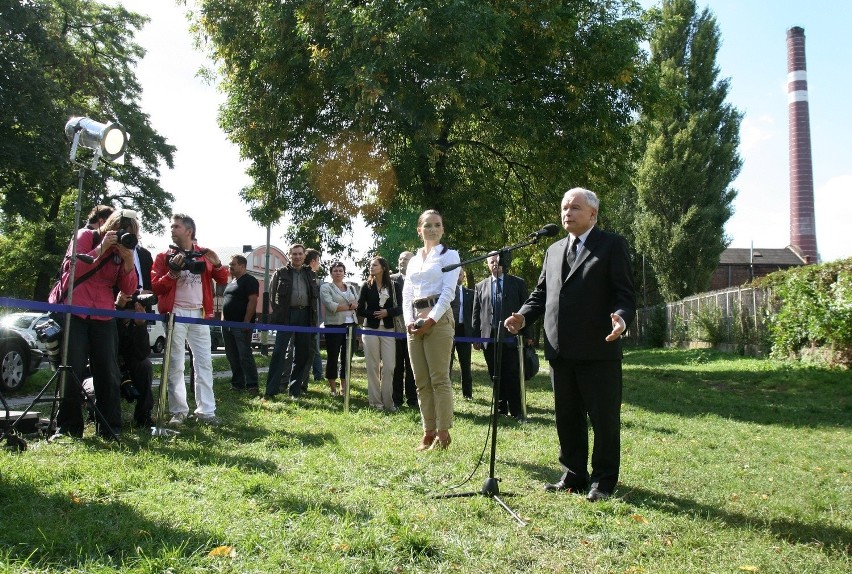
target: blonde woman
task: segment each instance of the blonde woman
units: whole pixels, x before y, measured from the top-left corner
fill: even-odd
[[[449,372],[455,326],[455,322],[450,303],[454,299],[460,267],[444,273],[441,268],[460,263],[459,253],[442,244],[444,230],[442,217],[437,211],[427,210],[420,215],[417,224],[417,232],[424,244],[409,261],[403,291],[403,311],[408,333],[408,348],[418,394],[424,435],[415,450],[421,451],[434,448],[447,448],[451,441],[449,430],[453,423],[453,395]]]
[[[320,290],[320,300],[325,309],[325,327],[334,328],[344,328],[351,324],[355,323],[355,312],[357,308],[357,297],[353,287],[344,282],[346,272],[345,265],[339,261],[335,261],[330,267],[332,281],[321,285]],[[345,391],[346,377],[346,364],[345,349],[346,335],[339,333],[325,333],[327,355],[326,368],[326,377],[328,381],[331,395],[336,397],[338,393],[338,374],[340,378],[340,392]]]

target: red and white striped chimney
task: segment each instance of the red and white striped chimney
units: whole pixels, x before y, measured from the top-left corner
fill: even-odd
[[[793,27],[787,30],[788,94],[790,185],[790,244],[798,249],[805,258],[807,263],[817,263],[817,254],[812,159],[810,135],[804,28]]]

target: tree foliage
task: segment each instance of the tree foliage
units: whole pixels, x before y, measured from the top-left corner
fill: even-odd
[[[443,212],[449,243],[467,253],[491,249],[523,236],[558,215],[558,202],[565,190],[579,184],[606,192],[609,182],[624,174],[629,125],[643,62],[639,42],[645,32],[635,1],[567,0],[280,0],[202,0],[196,18],[198,37],[220,64],[227,101],[220,116],[223,127],[249,161],[253,184],[241,192],[259,223],[275,222],[286,212],[294,221],[293,235],[302,237],[319,229],[326,249],[333,252],[346,248],[336,240],[356,215],[362,215],[377,237],[377,250],[393,258],[401,249],[416,247],[415,218],[425,207]]]
[[[0,0],[0,125],[0,293],[44,299],[71,234],[78,182],[77,169],[68,162],[69,146],[62,129],[70,116],[87,116],[100,121],[119,121],[131,136],[124,165],[102,163],[98,170],[85,173],[83,215],[97,203],[137,209],[144,215],[143,221],[146,231],[162,233],[162,220],[170,215],[172,196],[159,186],[159,162],[171,168],[174,149],[150,125],[148,116],[138,106],[141,90],[132,68],[144,53],[132,38],[147,19],[119,7],[106,6],[90,0]],[[81,150],[80,161],[92,157]]]
[[[732,214],[731,206],[737,192],[729,187],[742,165],[738,153],[740,113],[725,101],[729,87],[728,80],[718,80],[719,70],[715,63],[720,37],[715,20],[707,9],[698,14],[694,0],[664,0],[651,36],[651,73],[655,75],[659,94],[644,111],[637,132],[637,140],[643,152],[634,178],[638,196],[634,232],[637,250],[646,255],[664,299],[672,301],[705,289],[728,241],[724,234],[724,225]]]

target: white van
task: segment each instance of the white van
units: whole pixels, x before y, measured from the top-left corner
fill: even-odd
[[[166,337],[162,320],[146,320],[149,337],[149,340],[151,348],[154,353],[162,353],[165,347]],[[158,314],[157,306],[155,304],[151,313]]]

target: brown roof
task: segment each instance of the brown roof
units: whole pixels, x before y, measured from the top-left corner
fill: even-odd
[[[781,249],[775,248],[728,248],[720,255],[720,265],[748,265],[753,262],[756,265],[768,265],[791,266],[805,265],[806,263],[802,257],[796,252],[795,248],[790,246]]]

